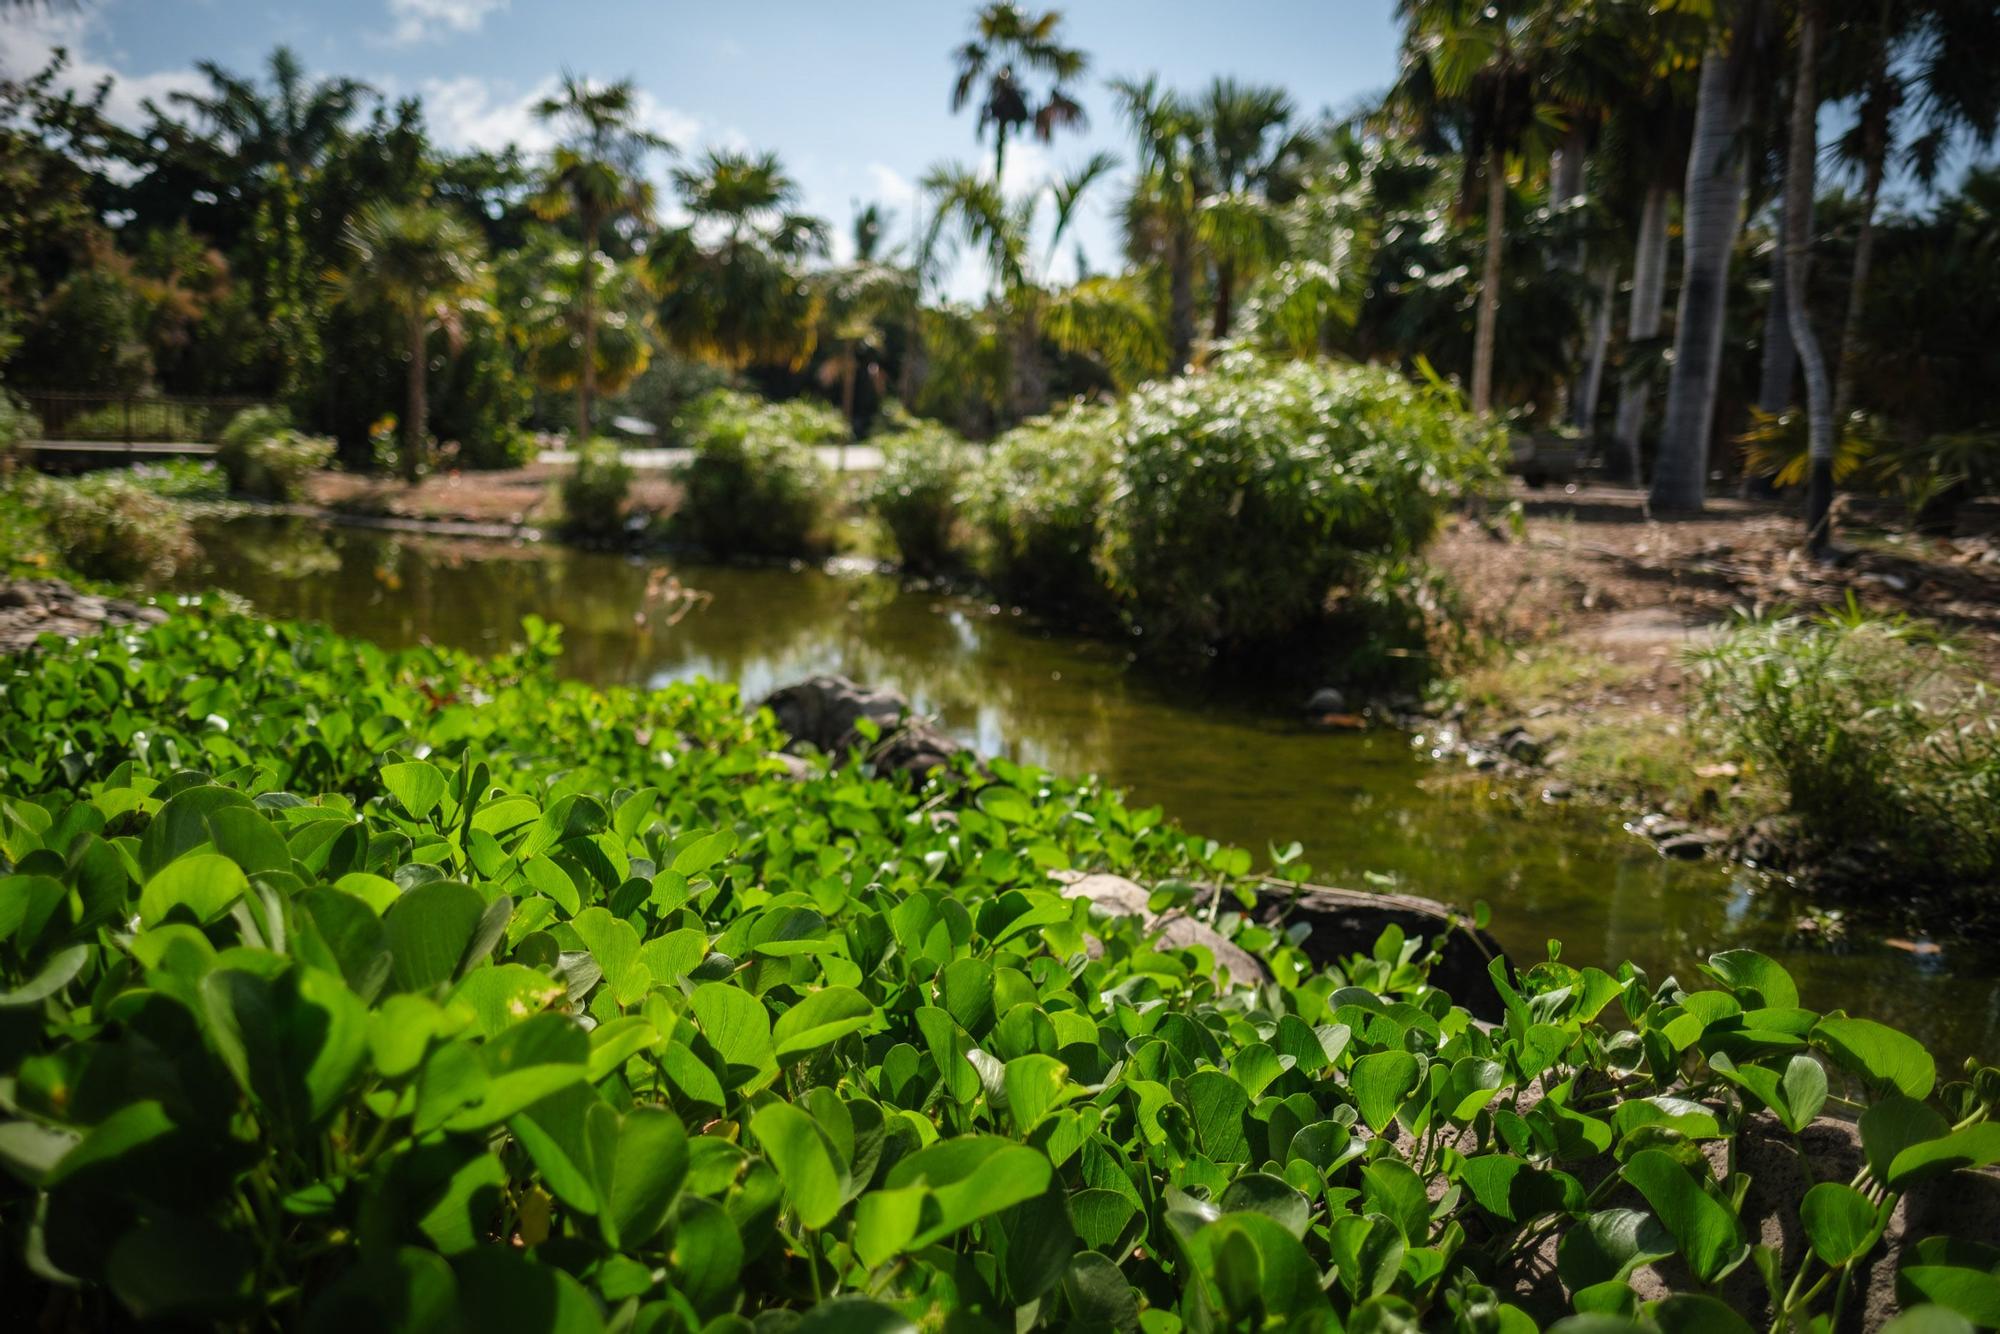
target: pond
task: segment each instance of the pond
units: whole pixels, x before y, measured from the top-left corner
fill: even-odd
[[[1808,905],[1784,883],[1715,864],[1670,861],[1597,807],[1541,804],[1421,754],[1402,733],[1327,734],[1302,727],[1288,700],[1253,701],[1133,672],[1123,646],[1047,631],[1019,612],[960,597],[907,589],[888,576],[641,560],[549,546],[424,537],[287,520],[240,519],[203,533],[207,564],[182,576],[182,587],[229,589],[274,617],[311,619],[391,647],[427,642],[489,652],[518,639],[518,620],[531,612],[565,626],[565,670],[590,682],[649,685],[702,676],[738,683],[747,700],[820,671],[897,689],[968,745],[1073,775],[1096,774],[1142,805],[1156,803],[1187,828],[1258,852],[1298,840],[1318,882],[1391,886],[1461,904],[1488,902],[1494,931],[1519,963],[1533,962],[1557,936],[1570,962],[1609,965],[1630,958],[1659,979],[1726,947],[1749,946],[1778,958],[1796,975],[1808,1005],[1844,1008],[1909,1029],[1951,1064],[1966,1054],[2000,1055],[2000,959],[1942,937],[1936,953],[1912,953],[1851,929],[1835,945],[1797,926]],[[705,595],[674,620],[670,580]]]

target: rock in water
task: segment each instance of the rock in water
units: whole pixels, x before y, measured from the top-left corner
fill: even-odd
[[[896,690],[869,690],[839,675],[820,675],[776,691],[763,702],[795,745],[808,745],[835,757],[856,746],[868,746],[870,761],[880,773],[900,773],[919,777],[935,768],[947,766],[963,746],[939,730],[911,716],[908,700]],[[863,736],[859,726],[864,719],[878,731],[874,742]]]
[[[154,625],[166,619],[164,610],[120,599],[82,593],[60,579],[0,580],[0,654],[23,652],[31,646],[45,633],[73,639],[97,633],[108,627],[132,624]]]

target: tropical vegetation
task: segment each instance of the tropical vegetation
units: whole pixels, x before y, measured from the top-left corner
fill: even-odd
[[[431,649],[400,653],[194,605],[159,627],[39,650],[0,679],[0,1069],[0,1223],[8,1294],[60,1323],[365,1328],[907,1330],[929,1325],[1125,1329],[1790,1329],[1851,1319],[1871,1282],[1892,1283],[1910,1330],[1993,1324],[1991,1239],[1937,1235],[1902,1244],[1893,1278],[1871,1271],[1901,1201],[1999,1157],[2000,1070],[1951,1078],[1908,1036],[1805,995],[1764,955],[1725,950],[1687,981],[1546,959],[1518,971],[1496,959],[1480,996],[1449,997],[1430,980],[1436,942],[1395,931],[1327,957],[1282,906],[1310,868],[1281,858],[1275,920],[1247,853],[1187,833],[1099,788],[994,760],[909,783],[873,773],[866,747],[791,767],[769,753],[783,738],[721,685],[603,693],[555,678],[560,631],[532,620],[515,652],[487,661]],[[1197,910],[1269,973],[1235,977],[1203,946],[1171,948],[1058,886],[1064,870],[1136,876],[1159,909]],[[1860,1117],[1841,1164],[1803,1157],[1810,1189],[1765,1180],[1832,1107]]]
[[[851,259],[831,259],[833,224],[804,210],[797,181],[774,152],[672,145],[646,128],[639,86],[569,73],[537,109],[555,142],[549,152],[450,152],[432,140],[420,100],[390,101],[358,80],[315,76],[283,49],[258,79],[206,64],[206,88],[148,105],[143,125],[111,119],[104,94],[72,92],[59,63],[0,85],[0,164],[11,200],[0,222],[0,379],[18,388],[254,395],[282,403],[302,431],[334,437],[348,466],[377,466],[370,428],[397,416],[396,467],[415,477],[441,447],[459,467],[519,463],[530,430],[591,434],[623,410],[661,429],[719,376],[781,396],[823,394],[863,434],[890,400],[977,439],[992,438],[1077,396],[1107,398],[1214,363],[1240,341],[1276,357],[1357,359],[1460,380],[1473,408],[1528,433],[1571,427],[1610,473],[1647,484],[1656,510],[1697,510],[1719,473],[1803,486],[1814,548],[1825,551],[1834,483],[1896,493],[1935,517],[1993,476],[1996,425],[1987,405],[1993,177],[1975,159],[2000,128],[1991,70],[2000,34],[1991,6],[1959,0],[1786,0],[1660,7],[1619,0],[1404,0],[1402,68],[1380,102],[1339,116],[1306,116],[1285,89],[1224,77],[1186,89],[1128,70],[1106,78],[1130,151],[1087,153],[1042,179],[1022,179],[1007,151],[1026,135],[1056,146],[1087,129],[1082,93],[1103,63],[1073,42],[1061,11],[984,4],[950,60],[949,101],[991,156],[933,166],[911,217],[858,203]],[[1070,254],[1079,206],[1115,193],[1122,255]],[[968,251],[986,272],[979,300],[947,300],[943,275]],[[1786,456],[1734,444],[1789,417]]]

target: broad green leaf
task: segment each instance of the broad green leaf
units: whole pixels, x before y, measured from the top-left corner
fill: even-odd
[[[1886,1183],[1892,1190],[1903,1190],[1921,1181],[1959,1169],[1985,1167],[2000,1161],[2000,1123],[1987,1121],[1956,1130],[1947,1135],[1912,1145],[1897,1152],[1888,1169]]]
[[[793,1061],[811,1054],[868,1025],[875,1015],[875,1007],[862,993],[852,987],[831,986],[812,992],[778,1018],[772,1030],[776,1058],[781,1062]]]
[[[750,1129],[772,1163],[801,1222],[812,1229],[826,1226],[838,1212],[847,1195],[848,1169],[825,1134],[811,1116],[789,1103],[770,1103],[758,1109],[750,1119]]]
[[[1420,1067],[1415,1055],[1404,1051],[1385,1051],[1362,1057],[1355,1062],[1349,1082],[1364,1123],[1377,1134],[1382,1133],[1394,1118],[1398,1108],[1419,1083]]]
[[[768,1013],[762,1003],[741,988],[720,982],[704,982],[691,993],[689,1002],[703,1033],[727,1065],[731,1086],[759,1086],[777,1074]]]
[[[1856,1189],[1837,1182],[1821,1182],[1808,1191],[1801,1202],[1800,1211],[1808,1239],[1814,1251],[1825,1264],[1836,1267],[1858,1258],[1873,1244],[1878,1213],[1874,1205]]]
[[[1929,1053],[1913,1039],[1898,1030],[1865,1018],[1834,1017],[1821,1020],[1812,1032],[1812,1039],[1825,1048],[1846,1068],[1875,1083],[1889,1085],[1910,1098],[1921,1100],[1929,1095],[1935,1083],[1935,1064]]]
[[[392,984],[400,991],[426,990],[452,979],[481,926],[488,904],[476,889],[454,881],[438,881],[409,890],[383,917],[392,953]]]
[[[213,921],[250,889],[242,869],[229,859],[216,853],[194,853],[168,863],[147,880],[139,899],[138,914],[141,926],[157,925],[176,907],[185,907],[199,924]]]
[[[409,815],[418,820],[426,819],[446,794],[448,784],[444,774],[434,765],[424,760],[384,765],[380,771],[383,784]]]
[[[1735,1215],[1705,1191],[1673,1156],[1659,1149],[1641,1149],[1621,1169],[1627,1180],[1645,1197],[1695,1273],[1705,1283],[1712,1283],[1739,1263],[1747,1253]]]

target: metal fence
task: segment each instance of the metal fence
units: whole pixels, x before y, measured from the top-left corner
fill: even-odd
[[[51,391],[31,391],[20,394],[40,424],[30,443],[40,445],[213,445],[230,419],[245,408],[265,405],[263,400],[247,397],[192,397],[121,395]]]

